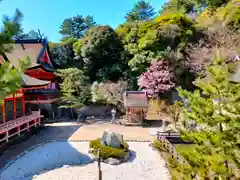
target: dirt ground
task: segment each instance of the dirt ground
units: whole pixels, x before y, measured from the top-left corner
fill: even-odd
[[[8,161],[13,159],[22,152],[30,147],[49,140],[63,139],[78,140],[90,140],[95,139],[100,137],[105,129],[110,129],[115,132],[122,133],[125,140],[153,140],[149,133],[149,129],[140,127],[127,127],[103,121],[98,122],[87,123],[65,122],[59,122],[51,124],[46,124],[44,129],[37,134],[25,141],[20,144],[15,145],[7,148],[0,156],[0,169],[4,167]]]
[[[104,130],[109,129],[113,131],[118,133],[123,134],[124,141],[125,140],[151,140],[152,138],[149,134],[149,132],[147,128],[137,127],[126,127],[121,125],[106,123],[102,123],[100,124],[84,125],[84,126],[76,131],[69,139],[72,140],[91,140],[96,139],[100,137],[104,131]]]

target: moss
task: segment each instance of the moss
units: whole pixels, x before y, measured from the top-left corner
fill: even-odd
[[[104,160],[105,159],[110,157],[120,159],[127,155],[129,147],[129,145],[125,142],[123,142],[121,148],[114,148],[107,146],[101,144],[101,140],[99,139],[94,140],[90,141],[89,147],[94,149],[95,150],[100,149],[100,158],[101,156]],[[97,151],[93,151],[93,153],[96,157],[97,154]]]

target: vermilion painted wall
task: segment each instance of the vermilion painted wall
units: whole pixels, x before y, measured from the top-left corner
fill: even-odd
[[[6,122],[5,111],[5,102],[8,101],[13,101],[13,110],[14,116],[12,117],[16,118],[16,101],[17,99],[21,99],[22,103],[22,111],[24,116],[25,114],[25,108],[24,95],[24,91],[25,90],[21,89],[16,92],[16,93],[5,98],[4,99],[1,105],[2,112],[2,116],[3,122]]]

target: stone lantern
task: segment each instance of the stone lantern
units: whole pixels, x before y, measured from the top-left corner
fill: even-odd
[[[116,115],[116,110],[114,109],[111,110],[112,116],[112,118],[111,123],[115,123],[116,119],[115,117]]]

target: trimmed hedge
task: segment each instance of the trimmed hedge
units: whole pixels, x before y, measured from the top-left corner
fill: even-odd
[[[118,159],[120,159],[127,155],[129,147],[129,145],[125,142],[123,142],[121,148],[114,148],[107,146],[101,144],[101,139],[98,139],[90,141],[89,147],[95,150],[101,149],[100,150],[100,157],[102,157],[104,159],[110,158],[110,157]],[[93,153],[96,157],[97,155],[97,151],[93,151]]]

